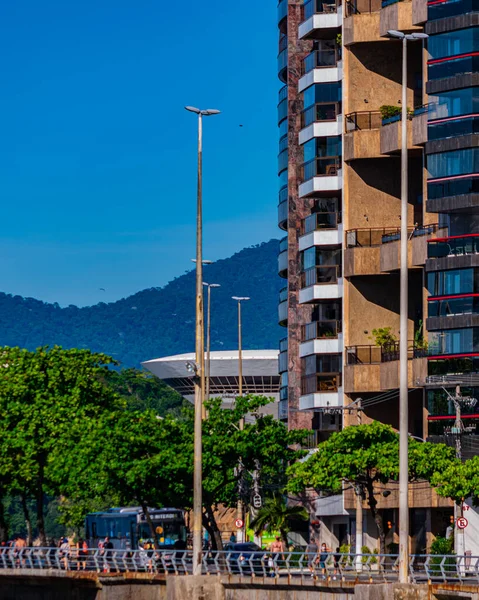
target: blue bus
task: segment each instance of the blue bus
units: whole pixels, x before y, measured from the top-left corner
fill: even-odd
[[[142,548],[146,543],[150,544],[155,541],[152,537],[151,530],[141,507],[125,507],[123,508],[111,508],[103,512],[90,513],[86,516],[85,523],[86,539],[90,548],[96,548],[101,540],[108,536],[115,549],[135,549]],[[160,509],[149,509],[148,511],[155,528],[155,534],[157,547],[161,550],[176,549],[180,550],[186,549],[187,533],[185,522],[184,511],[176,508],[164,508]]]

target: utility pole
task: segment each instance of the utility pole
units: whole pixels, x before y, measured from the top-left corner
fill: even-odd
[[[207,287],[207,332],[206,355],[206,379],[205,396],[205,400],[208,401],[210,397],[210,379],[211,357],[211,288],[217,288],[221,287],[220,284],[209,284],[203,281],[203,285]]]
[[[363,536],[363,486],[359,484],[360,485],[355,486],[356,500],[356,541],[355,545],[356,557],[356,568],[359,572],[362,567],[362,558]],[[357,424],[361,425],[362,421],[361,416],[362,409],[361,404],[362,399],[360,398],[356,400],[357,406]]]
[[[239,397],[242,397],[243,393],[243,380],[242,357],[242,331],[241,308],[241,302],[250,300],[250,297],[239,297],[235,296],[231,298],[237,302],[238,306],[238,385]],[[239,494],[237,505],[237,520],[242,522],[243,526],[238,529],[237,542],[245,542],[245,515],[244,506],[241,494]],[[239,427],[241,431],[244,429],[244,418],[240,419]]]
[[[455,438],[456,457],[462,461],[462,439],[465,429],[462,419],[462,406],[468,406],[473,407],[477,403],[477,399],[470,397],[461,396],[460,386],[458,385],[455,390],[455,396],[452,396],[444,387],[443,389],[454,404],[456,417],[454,425],[451,429],[450,434]],[[457,527],[457,520],[463,516],[463,507],[464,499],[462,499],[460,507],[454,503],[454,544],[455,552],[458,557],[465,557],[465,530]]]

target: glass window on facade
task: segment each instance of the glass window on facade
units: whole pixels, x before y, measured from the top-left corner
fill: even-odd
[[[479,148],[470,148],[461,150],[433,154],[429,155],[427,164],[428,168],[429,178],[434,178],[451,177],[457,175],[479,173]]]
[[[474,27],[429,36],[428,48],[431,60],[442,58],[450,57],[477,51],[479,44],[479,27]]]
[[[303,107],[305,109],[318,103],[326,103],[341,102],[341,83],[339,82],[316,84],[309,87],[303,92]]]
[[[479,87],[472,87],[440,93],[435,95],[430,95],[429,99],[431,107],[429,117],[431,120],[471,114],[479,112]]]
[[[464,328],[460,329],[454,329],[435,332],[429,332],[429,352],[433,355],[448,355],[469,353],[477,351],[479,347],[479,329],[475,328]]]
[[[280,173],[279,176],[279,188],[281,189],[286,186],[288,185],[288,169],[286,169]]]
[[[474,269],[457,269],[445,271],[428,272],[428,291],[431,296],[440,296],[473,293],[475,289],[474,281],[475,277]]]
[[[302,358],[303,373],[306,375],[312,375],[318,373],[342,373],[342,355],[332,354],[325,354],[323,355],[312,355]]]
[[[309,162],[315,158],[330,157],[337,157],[341,156],[341,136],[330,136],[332,137],[314,138],[303,145],[304,162]]]
[[[341,249],[327,250],[317,247],[313,247],[302,252],[302,265],[303,271],[318,266],[332,266],[341,264],[342,253]]]

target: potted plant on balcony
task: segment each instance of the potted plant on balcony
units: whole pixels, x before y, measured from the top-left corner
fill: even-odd
[[[392,333],[392,327],[385,327],[383,328],[372,329],[372,336],[370,336],[370,339],[374,340],[375,344],[382,348],[382,354],[390,353],[394,351],[398,340],[395,334]]]

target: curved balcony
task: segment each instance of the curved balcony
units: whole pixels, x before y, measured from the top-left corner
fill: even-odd
[[[342,134],[342,106],[340,102],[334,102],[332,103],[318,103],[303,110],[301,114],[301,129],[299,133],[299,140],[300,144],[304,144],[314,137],[321,137],[338,136]]]
[[[288,14],[288,0],[279,0],[277,9],[278,11],[278,23],[282,31],[286,30],[286,26],[283,22],[286,18]]]
[[[286,231],[287,230],[288,216],[288,188],[286,187],[281,189],[279,193],[278,216],[278,227]]]
[[[278,174],[282,172],[284,170],[288,168],[288,162],[289,158],[288,147],[285,148],[285,149],[281,151],[278,155]]]
[[[299,177],[302,182],[299,186],[299,198],[308,196],[316,192],[330,192],[340,190],[342,185],[340,176],[341,160],[340,156],[326,157],[316,158],[301,165],[299,172]]]
[[[280,388],[280,399],[278,407],[278,419],[283,421],[288,419],[288,388],[287,387],[283,388]],[[283,398],[283,394],[285,397]]]
[[[301,275],[301,287],[299,295],[299,303],[309,303],[324,300],[341,298],[343,294],[343,285],[341,275],[341,266],[336,265],[330,266],[316,266],[306,270]]]
[[[335,320],[330,320],[326,321],[316,321],[302,326],[301,334],[300,357],[304,357],[314,354],[322,354],[341,353],[343,348],[342,331],[342,325],[341,321]]]
[[[341,373],[319,373],[302,377],[301,382],[301,396],[299,402],[299,406],[300,410],[311,410],[317,408],[339,407],[343,405],[342,377]]]
[[[341,27],[342,23],[342,11],[341,0],[334,0],[330,1],[322,0],[306,0],[303,9],[303,21],[299,27],[299,38],[306,38],[312,36],[315,30],[322,29],[335,29]]]
[[[288,52],[288,39],[287,35],[282,35],[279,42],[278,65],[278,77],[283,83],[287,83]]]
[[[278,359],[278,371],[280,374],[288,371],[288,338],[283,338],[280,342],[280,351]]]
[[[299,80],[298,85],[298,89],[301,93],[307,88],[314,84],[337,82],[342,81],[342,64],[338,48],[331,49],[323,49],[315,51],[306,56],[302,64],[302,75]]]
[[[281,88],[279,92],[278,107],[278,124],[282,122],[288,115],[288,86],[286,85]]]
[[[319,212],[308,216],[302,221],[301,234],[299,240],[299,250],[301,251],[314,246],[325,246],[338,245],[342,244],[343,235],[343,231],[341,223],[341,213],[333,212]]]
[[[288,288],[286,287],[281,290],[279,294],[278,314],[279,326],[287,326],[288,314]]]
[[[280,277],[287,278],[288,264],[288,238],[286,235],[280,242],[279,248],[278,261],[278,272]]]

